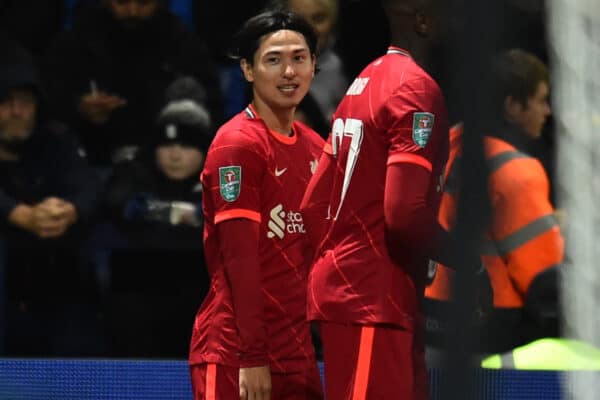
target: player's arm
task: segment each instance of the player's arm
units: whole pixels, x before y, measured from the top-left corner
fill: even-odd
[[[231,291],[236,324],[240,341],[239,356],[240,363],[239,378],[240,398],[269,398],[271,389],[271,377],[267,354],[267,338],[262,297],[260,264],[258,254],[259,232],[259,222],[252,219],[242,217],[221,222],[217,226],[217,233],[221,241],[221,253],[225,268],[226,275]]]
[[[217,226],[217,234],[220,240],[220,249],[226,275],[231,291],[237,328],[240,340],[240,357],[241,367],[254,367],[268,364],[266,336],[266,328],[263,317],[264,312],[261,287],[261,274],[258,253],[259,231],[259,222],[245,218],[236,218],[221,222]]]
[[[384,197],[384,215],[386,227],[386,238],[388,249],[393,258],[400,259],[410,254],[416,254],[420,256],[427,256],[445,263],[441,258],[446,258],[441,254],[433,254],[438,252],[436,243],[444,242],[448,235],[437,221],[436,210],[428,203],[427,198],[431,176],[431,172],[423,166],[408,161],[393,163],[387,167]]]
[[[258,254],[260,214],[260,196],[263,178],[266,169],[264,156],[250,142],[246,144],[244,134],[235,132],[229,141],[223,140],[209,152],[202,177],[204,192],[204,196],[210,196],[214,209],[214,221],[220,247],[219,250],[233,302],[233,312],[240,341],[240,359],[241,367],[252,367],[268,365],[266,332],[260,276],[261,272]]]
[[[310,246],[311,256],[318,248],[326,233],[330,220],[330,210],[331,188],[333,184],[333,176],[336,165],[335,160],[331,153],[331,147],[327,142],[321,155],[318,166],[308,185],[300,206]]]
[[[431,176],[434,172],[438,173],[440,164],[445,164],[448,155],[438,147],[447,145],[448,139],[448,125],[442,98],[436,88],[432,88],[428,81],[415,80],[396,92],[389,100],[379,123],[390,127],[388,134],[391,145],[388,156],[384,200],[384,215],[386,227],[386,240],[389,252],[393,259],[401,263],[408,257],[414,256],[431,258],[448,266],[457,267],[456,256],[454,250],[456,240],[441,227],[438,221],[438,203],[429,199],[431,183],[438,179]],[[426,130],[419,132],[414,130],[422,126],[427,127],[431,124],[429,137]]]
[[[384,215],[386,226],[386,241],[391,256],[397,260],[415,252],[419,255],[427,257],[454,269],[461,269],[458,256],[455,250],[458,245],[456,237],[445,230],[439,223],[437,219],[437,211],[427,201],[427,194],[431,173],[425,168],[419,165],[408,162],[402,162],[389,165],[387,169],[384,199]]]

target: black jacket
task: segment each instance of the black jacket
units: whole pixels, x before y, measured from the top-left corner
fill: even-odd
[[[114,150],[124,145],[143,145],[147,143],[153,122],[164,103],[164,91],[174,79],[185,75],[195,77],[207,90],[207,105],[215,124],[219,124],[222,113],[222,103],[216,68],[203,41],[184,27],[179,19],[165,9],[161,10],[141,32],[135,33],[128,32],[117,23],[106,9],[99,7],[82,16],[72,30],[57,37],[50,49],[44,67],[43,75],[54,113],[59,119],[76,127],[92,163],[107,165]],[[85,94],[90,93],[91,80],[95,82],[98,90],[117,95],[125,99],[128,103],[123,107],[115,110],[107,122],[97,126],[82,119],[78,111],[79,99]]]
[[[201,211],[202,193],[199,178],[200,171],[185,181],[173,181],[164,176],[157,167],[154,160],[154,152],[144,152],[135,160],[117,165],[106,189],[105,204],[109,213],[125,240],[126,247],[142,250],[202,250],[202,226],[193,227],[188,225],[172,225],[169,221],[168,210],[161,209],[156,212],[149,210],[149,203],[156,204],[167,204],[174,201],[186,202],[196,205],[198,212],[198,219],[201,223]]]
[[[37,240],[34,236],[8,223],[8,216],[14,207],[21,203],[33,205],[49,197],[57,197],[71,202],[75,205],[78,215],[78,223],[68,231],[84,225],[92,219],[97,210],[99,196],[101,189],[101,182],[97,174],[88,164],[84,153],[75,138],[63,129],[44,125],[37,128],[25,145],[18,161],[10,162],[0,162],[0,201],[1,231],[3,236],[10,239]]]
[[[106,191],[106,205],[116,226],[121,243],[112,249],[110,258],[111,272],[111,285],[114,292],[131,292],[177,294],[194,300],[187,303],[192,306],[191,316],[207,289],[209,282],[205,267],[202,239],[202,226],[172,225],[169,220],[169,216],[159,211],[162,215],[149,215],[148,202],[168,204],[173,201],[181,201],[195,204],[200,212],[202,196],[201,187],[198,177],[199,173],[184,181],[173,181],[166,178],[155,166],[153,152],[133,161],[117,165]]]

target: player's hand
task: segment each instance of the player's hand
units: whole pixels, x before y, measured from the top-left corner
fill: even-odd
[[[79,110],[83,117],[94,124],[102,124],[107,121],[114,110],[125,105],[127,101],[118,96],[109,94],[102,92],[96,92],[94,93],[88,93],[82,96],[79,103]]]
[[[240,400],[270,400],[271,396],[271,377],[269,365],[264,366],[248,368],[240,368],[239,373],[239,388]]]

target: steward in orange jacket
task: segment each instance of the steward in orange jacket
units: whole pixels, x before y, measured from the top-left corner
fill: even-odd
[[[525,332],[528,317],[523,311],[531,284],[539,277],[556,275],[542,273],[559,265],[564,258],[564,242],[555,217],[555,211],[549,200],[549,180],[541,163],[523,151],[527,141],[539,137],[545,121],[550,112],[547,100],[549,88],[546,67],[534,56],[519,50],[512,50],[498,56],[495,73],[503,88],[503,120],[484,137],[484,150],[489,174],[488,185],[492,211],[491,222],[486,231],[481,256],[490,278],[494,294],[494,309],[481,332],[483,339],[482,352],[510,349],[531,339],[529,332]],[[458,165],[461,153],[462,125],[457,125],[450,130],[450,156],[446,167],[445,188],[439,214],[440,225],[450,230],[455,224],[456,205],[458,198]],[[450,269],[438,264],[430,268],[430,283],[426,290],[427,308],[438,307],[440,303],[449,299],[452,274]],[[521,79],[531,86],[530,91],[521,97],[515,92],[526,85],[517,85],[514,81]],[[440,328],[430,321],[429,332]]]

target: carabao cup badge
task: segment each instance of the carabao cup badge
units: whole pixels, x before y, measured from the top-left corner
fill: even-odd
[[[227,202],[232,202],[238,199],[240,194],[241,184],[241,166],[229,166],[225,167],[219,167],[220,187],[220,192],[223,199]]]
[[[435,117],[432,113],[424,112],[415,112],[413,119],[413,140],[419,147],[424,148],[428,142],[432,132],[434,124]]]

